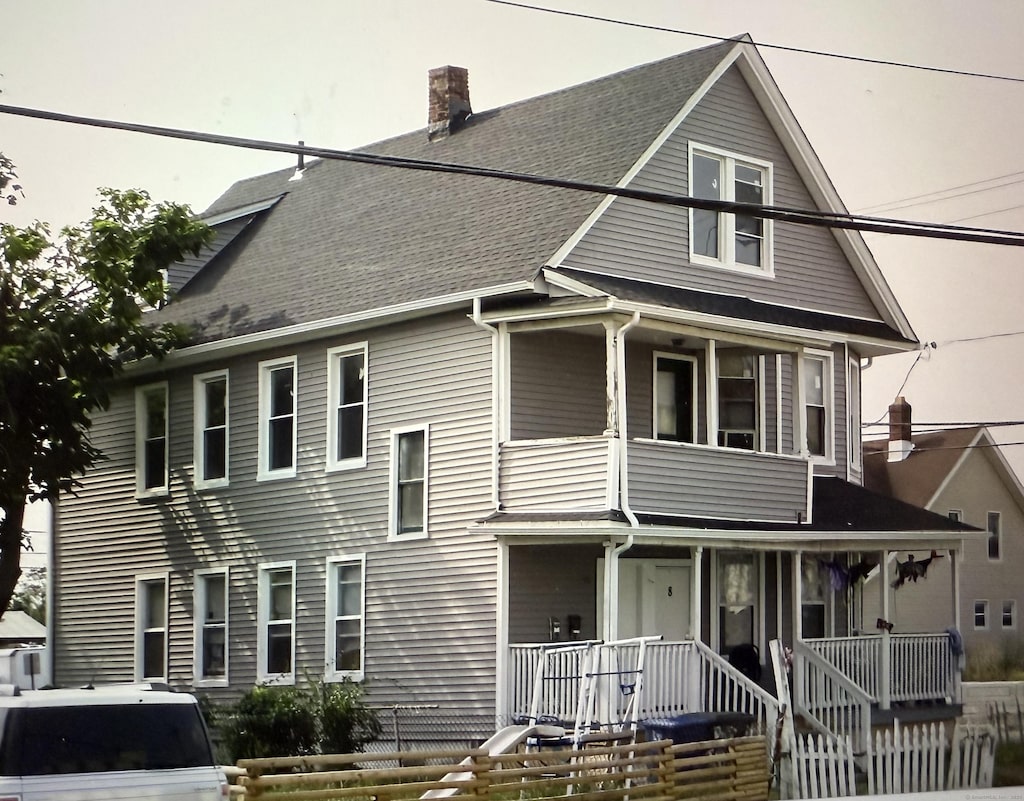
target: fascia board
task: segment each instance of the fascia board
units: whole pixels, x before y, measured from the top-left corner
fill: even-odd
[[[163,370],[169,367],[181,367],[200,363],[229,355],[233,356],[330,336],[354,330],[426,316],[458,308],[477,298],[490,297],[534,291],[534,282],[522,281],[389,306],[274,329],[181,348],[171,352],[161,361],[147,357],[128,366],[136,376]]]
[[[228,210],[206,218],[200,218],[200,222],[212,227],[240,218],[244,216],[266,210],[277,204],[287,193],[283,193],[278,195],[233,209]]]
[[[823,210],[839,213],[848,213],[825,169],[754,44],[742,43],[736,46],[743,51],[736,63],[812,196]],[[889,313],[893,322],[905,337],[916,341],[917,337],[891,290],[878,265],[859,232],[845,229],[831,229],[839,245],[864,283],[873,300]]]

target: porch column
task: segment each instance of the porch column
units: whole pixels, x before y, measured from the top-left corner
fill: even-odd
[[[891,707],[891,682],[890,678],[891,664],[891,634],[885,626],[881,631],[881,641],[879,653],[879,675],[878,679],[879,697],[879,708],[887,710]],[[880,580],[879,584],[881,596],[879,606],[882,618],[886,622],[890,621],[890,611],[888,579],[888,550],[882,550],[880,556]]]
[[[609,322],[604,322],[606,345],[606,428],[604,432],[606,436],[617,436],[619,427],[617,352],[617,325]]]
[[[961,605],[960,574],[958,558],[959,549],[953,547],[949,552],[951,572],[953,603],[953,625],[959,632],[961,629]]]
[[[690,635],[696,641],[702,641],[701,625],[702,615],[701,600],[702,596],[702,573],[703,553],[704,549],[702,545],[694,547],[691,587],[691,608]]]
[[[705,404],[706,420],[706,444],[714,446],[718,441],[718,393],[716,344],[715,340],[709,339],[706,346],[705,371],[706,376],[705,389],[706,400]]]
[[[793,606],[793,629],[794,651],[797,642],[802,642],[802,551],[797,551],[793,553],[792,570]],[[794,703],[801,706],[807,699],[803,697],[803,663],[801,658],[794,658],[792,666],[793,674],[793,686],[796,697]]]

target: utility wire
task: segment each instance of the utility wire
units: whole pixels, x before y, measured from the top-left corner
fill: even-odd
[[[102,128],[127,131],[170,138],[273,152],[281,152],[379,166],[482,177],[628,198],[658,204],[730,213],[820,227],[1020,247],[1024,247],[1024,233],[997,229],[987,229],[884,218],[875,218],[839,213],[699,198],[483,167],[292,144],[66,114],[62,113],[0,104],[0,113]]]
[[[1024,441],[1011,441],[1013,442],[995,443],[980,443],[971,445],[955,446],[916,447],[912,450],[911,454],[933,451],[953,450],[962,451],[984,448],[999,448],[1024,445]],[[888,455],[887,450],[872,450],[863,453],[864,458],[884,455]],[[879,442],[885,440],[873,440]]]
[[[889,66],[968,77],[973,77],[1012,82],[1024,83],[1024,78],[936,67],[830,52],[762,42],[753,42],[757,47],[878,65]],[[485,0],[494,4],[547,13],[661,32],[678,34],[720,41],[729,41],[735,38],[708,34],[587,14],[537,6],[508,0]]]
[[[922,205],[927,205],[1018,184],[1024,181],[1024,171],[1004,175],[938,190],[914,196],[902,198],[858,209],[858,213],[889,213],[900,209]],[[1013,178],[994,185],[983,187],[980,185]],[[969,190],[950,195],[945,194],[961,189]],[[970,187],[980,187],[975,190]]]
[[[910,426],[914,429],[945,430],[951,428],[960,428],[983,427],[990,428],[1024,426],[1024,420],[1012,420],[1008,421],[965,421],[914,423]],[[861,428],[887,426],[889,422],[876,422],[874,423],[863,423]]]

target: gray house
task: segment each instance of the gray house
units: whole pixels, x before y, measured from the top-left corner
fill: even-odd
[[[887,575],[893,623],[902,631],[936,631],[952,625],[961,630],[968,653],[987,647],[996,650],[1021,636],[1019,616],[1024,606],[1024,584],[1020,579],[1024,566],[1024,488],[986,427],[970,427],[916,433],[911,430],[911,406],[901,397],[890,407],[899,424],[891,426],[891,439],[865,442],[865,484],[873,490],[969,524],[978,530],[966,542],[958,563],[941,551],[931,558],[930,551],[893,553]],[[931,559],[918,581],[898,582],[897,565]],[[950,579],[953,570],[960,571],[957,582]],[[868,591],[869,601],[877,599],[879,594]],[[909,447],[891,447],[893,441]]]
[[[831,642],[889,648],[888,633],[865,624],[850,597],[858,566],[905,548],[961,548],[964,526],[864,489],[860,433],[860,360],[918,347],[914,334],[858,233],[536,185],[324,159],[235,183],[204,215],[219,233],[209,253],[170,272],[177,293],[158,316],[194,324],[194,342],[160,364],[140,364],[94,423],[94,442],[109,456],[60,507],[55,534],[55,681],[160,679],[226,698],[258,682],[293,683],[310,676],[361,681],[373,703],[429,705],[487,729],[523,711],[522,691],[540,643],[656,635],[727,656],[740,646],[764,664],[768,640],[779,637],[820,668]],[[431,71],[429,127],[366,147],[364,153],[483,167],[708,199],[842,212],[841,202],[750,39],[740,38],[490,111],[472,112],[465,69]],[[948,648],[938,633],[907,645],[938,660]]]

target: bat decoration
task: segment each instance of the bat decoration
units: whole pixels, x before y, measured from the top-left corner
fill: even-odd
[[[897,569],[897,579],[890,585],[895,589],[904,585],[908,580],[916,583],[919,578],[926,578],[927,570],[933,559],[942,557],[936,550],[932,550],[929,557],[920,561],[915,561],[913,554],[908,554],[907,561],[903,562],[896,561]]]

